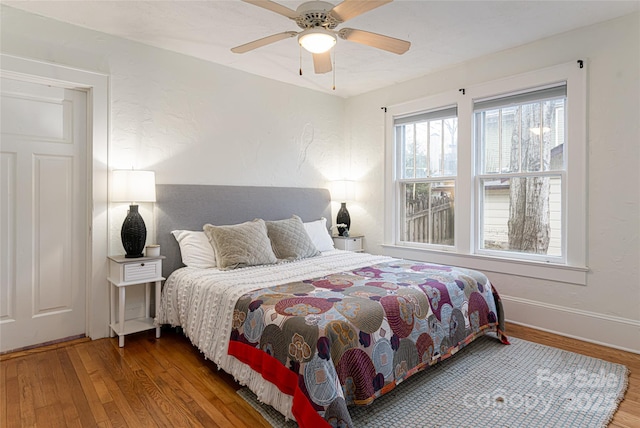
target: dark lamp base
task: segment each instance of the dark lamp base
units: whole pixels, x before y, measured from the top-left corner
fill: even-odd
[[[339,236],[347,236],[351,225],[350,215],[346,207],[346,203],[342,201],[339,211],[338,211],[336,220],[337,224],[343,224],[347,227],[338,227],[338,232]],[[346,231],[346,235],[345,234]]]
[[[125,258],[136,258],[143,257],[143,252],[146,241],[146,226],[141,216],[138,211],[138,205],[130,205],[128,213],[123,223],[121,231],[121,236],[123,247],[126,253]]]
[[[126,253],[125,258],[137,258],[144,257],[144,254],[127,254]]]

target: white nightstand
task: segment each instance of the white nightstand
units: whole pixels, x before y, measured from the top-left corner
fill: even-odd
[[[161,281],[165,279],[162,275],[162,260],[164,256],[132,258],[126,258],[122,256],[109,256],[109,272],[111,312],[110,320],[111,336],[112,338],[116,333],[119,337],[119,346],[124,347],[124,335],[156,328],[156,338],[160,338],[160,327],[154,326],[154,320],[150,315],[150,284],[155,282],[155,314],[158,314],[160,302]],[[125,320],[126,286],[145,284],[145,316],[137,319]],[[118,291],[118,315],[117,322],[115,312],[116,302],[115,291],[116,287]]]
[[[333,236],[334,245],[336,249],[358,252],[363,252],[363,235],[352,235],[348,237],[338,236]]]

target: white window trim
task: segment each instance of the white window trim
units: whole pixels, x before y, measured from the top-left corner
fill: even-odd
[[[465,88],[465,92],[454,90],[389,107],[386,114],[384,241],[383,247],[389,255],[468,267],[475,269],[578,284],[586,285],[587,235],[587,103],[587,82],[586,67],[582,68],[575,61]],[[566,196],[563,200],[565,214],[563,243],[567,251],[565,264],[514,259],[478,253],[476,244],[478,228],[476,206],[473,199],[475,182],[473,172],[475,165],[473,142],[473,101],[543,86],[565,80],[567,84],[567,135]],[[454,104],[458,106],[458,172],[456,183],[455,243],[453,247],[436,248],[429,246],[400,243],[398,216],[399,193],[397,183],[398,164],[394,138],[394,118]]]
[[[401,159],[400,154],[394,143],[395,139],[394,118],[417,114],[417,113],[449,108],[459,103],[455,91],[448,92],[398,105],[388,108],[387,113],[385,155],[385,201],[393,201],[393,203],[385,203],[385,214],[384,243],[399,243],[401,234],[397,208],[402,196],[399,191],[398,179],[401,166]],[[443,250],[455,251],[457,246],[443,246],[427,244],[403,243],[403,246],[419,246],[427,248],[438,248]],[[456,176],[456,203],[457,205],[458,180],[460,176]],[[453,221],[457,236],[458,218]],[[435,179],[442,180],[446,178],[452,179],[448,176],[444,178],[438,177],[429,177]]]

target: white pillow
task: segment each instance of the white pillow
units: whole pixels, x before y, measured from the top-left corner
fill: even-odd
[[[182,262],[187,266],[205,269],[217,267],[214,251],[204,231],[175,230],[171,232],[179,244],[181,253]]]
[[[303,223],[305,229],[307,233],[318,250],[319,251],[325,251],[334,250],[334,244],[332,239],[327,229],[326,224],[326,218],[322,217],[321,219],[313,222],[307,222]]]

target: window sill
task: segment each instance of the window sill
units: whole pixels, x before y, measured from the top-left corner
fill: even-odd
[[[389,244],[382,244],[386,255],[401,258],[434,263],[458,266],[482,271],[499,273],[580,285],[586,285],[587,275],[589,268],[531,261],[500,258],[484,255],[464,254]]]

